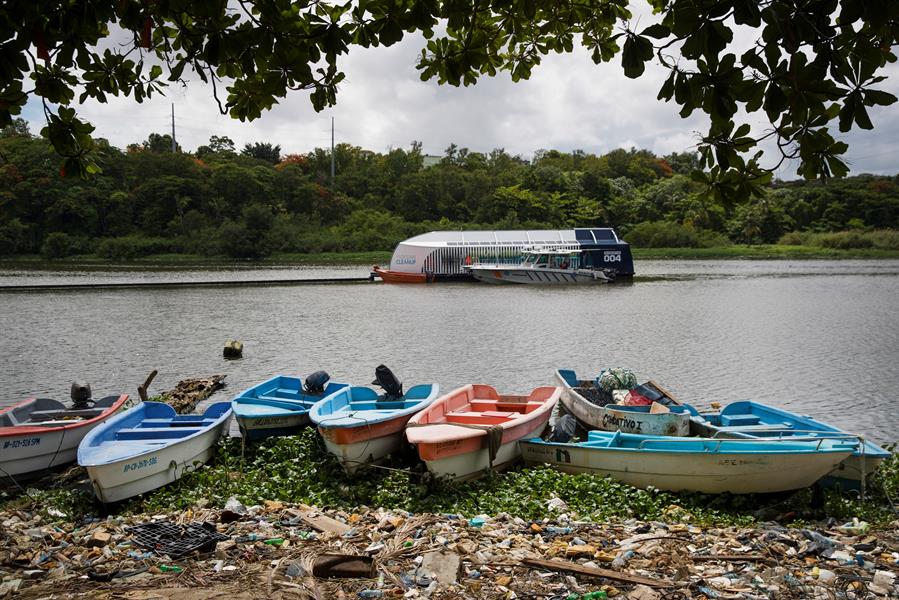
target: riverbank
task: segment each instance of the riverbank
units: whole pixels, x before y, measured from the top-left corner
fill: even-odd
[[[25,489],[0,491],[0,579],[28,599],[57,594],[76,597],[106,593],[135,600],[232,596],[236,598],[287,597],[301,592],[311,598],[368,597],[497,598],[565,598],[598,591],[644,600],[657,598],[641,587],[647,577],[691,598],[709,589],[725,597],[760,598],[779,591],[808,594],[861,580],[871,592],[887,598],[874,583],[899,572],[899,522],[889,500],[899,492],[899,459],[891,457],[869,483],[866,501],[835,491],[753,496],[682,494],[632,488],[607,478],[559,473],[547,467],[514,469],[472,482],[445,483],[428,478],[412,454],[395,456],[388,469],[373,468],[354,478],[345,475],[312,428],[297,436],[272,439],[243,448],[239,439],[223,440],[211,463],[144,497],[106,508],[94,499],[85,471],[77,466],[28,484]],[[132,526],[173,527],[202,522],[210,528],[184,537],[185,544],[213,531],[220,535],[196,555],[174,556],[161,546],[141,546]],[[312,575],[315,558],[329,552],[372,557],[375,575],[336,580]],[[427,568],[433,568],[452,580],[432,585],[437,576]],[[546,567],[545,560],[562,561]]]
[[[862,526],[786,529],[770,522],[757,528],[704,528],[676,518],[668,523],[632,520],[599,524],[578,519],[562,501],[545,507],[547,517],[534,521],[503,513],[473,517],[369,508],[323,511],[307,505],[270,501],[250,507],[232,499],[224,510],[199,506],[184,512],[168,511],[50,524],[38,514],[24,511],[2,511],[4,545],[0,553],[0,597],[125,598],[135,600],[218,598],[364,598],[501,599],[530,598],[582,600],[612,597],[646,600],[665,598],[739,598],[810,597],[842,591],[844,598],[897,598],[895,583],[899,569],[899,520],[890,531],[868,532]]]
[[[45,270],[49,269],[72,270],[132,269],[139,270],[160,270],[202,267],[263,268],[271,266],[314,265],[388,265],[393,253],[389,251],[374,251],[368,252],[299,254],[295,253],[278,253],[264,259],[254,260],[239,260],[223,257],[218,258],[187,254],[162,254],[124,261],[117,261],[91,255],[81,255],[61,259],[49,260],[38,255],[9,256],[0,258],[0,268]],[[769,244],[765,245],[736,245],[705,248],[632,248],[635,260],[813,260],[890,259],[899,258],[899,250],[872,248],[842,249],[814,246]]]

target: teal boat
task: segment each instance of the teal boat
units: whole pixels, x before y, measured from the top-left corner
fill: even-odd
[[[531,465],[548,464],[562,471],[573,473],[591,473],[610,477],[636,487],[676,491],[741,494],[779,492],[808,487],[831,471],[857,449],[857,441],[838,435],[813,439],[716,439],[628,434],[619,432],[590,431],[586,442],[572,443],[547,442],[537,438],[520,442],[524,461]]]
[[[438,396],[439,388],[437,384],[415,385],[404,393],[402,383],[382,364],[376,371],[376,380],[372,383],[383,387],[383,394],[367,386],[353,386],[342,388],[314,405],[310,411],[310,419],[316,425],[329,451],[337,457],[347,472],[352,473],[365,464],[378,461],[402,447],[405,427],[411,417],[431,404]]]
[[[349,384],[332,382],[326,372],[320,371],[305,378],[280,375],[254,386],[241,393],[232,400],[232,406],[241,435],[247,440],[258,440],[273,436],[281,436],[294,435],[310,424],[309,411],[315,403],[347,386]]]
[[[778,439],[812,438],[841,436],[859,441],[852,455],[835,467],[821,483],[832,485],[837,484],[846,489],[857,489],[861,486],[863,473],[866,479],[871,476],[883,461],[890,457],[890,453],[868,440],[807,415],[801,415],[779,408],[751,401],[738,401],[727,405],[718,412],[699,412],[694,407],[686,405],[691,414],[691,434],[715,438]]]

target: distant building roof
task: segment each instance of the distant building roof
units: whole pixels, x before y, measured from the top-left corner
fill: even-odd
[[[520,245],[574,243],[580,241],[617,241],[617,237],[611,228],[597,228],[595,229],[543,230],[467,231],[438,231],[425,233],[405,240],[400,244],[411,245],[443,246],[470,245],[493,245],[497,244]]]

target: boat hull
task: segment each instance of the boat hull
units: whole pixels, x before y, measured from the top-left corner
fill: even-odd
[[[488,283],[499,284],[558,285],[591,285],[608,283],[612,280],[603,271],[582,269],[523,268],[507,265],[482,265],[465,267],[476,280]]]
[[[428,275],[424,273],[415,273],[395,271],[384,269],[378,266],[373,266],[373,274],[381,278],[384,283],[427,283],[431,280]]]
[[[745,494],[783,492],[811,486],[850,454],[848,450],[844,453],[777,454],[773,455],[762,454],[690,453],[642,453],[624,449],[596,449],[567,444],[553,444],[535,440],[521,442],[523,458],[526,464],[533,465],[547,464],[559,470],[570,473],[589,473],[609,477],[639,488],[651,487],[669,491],[688,491],[714,494],[721,493]]]
[[[239,430],[244,438],[250,441],[254,441],[277,436],[289,436],[298,434],[310,424],[308,411],[300,413],[280,416],[235,416]]]
[[[97,497],[104,503],[117,502],[152,490],[177,480],[185,474],[198,468],[213,455],[215,443],[227,432],[232,413],[230,402],[220,402],[210,405],[203,414],[178,415],[171,406],[156,402],[144,402],[89,433],[78,448],[78,463],[86,469]]]
[[[859,438],[834,426],[805,415],[800,415],[787,410],[751,401],[740,401],[729,404],[719,412],[701,414],[695,411],[690,430],[704,436],[722,438],[750,438],[761,439],[801,437],[843,437],[854,440]],[[826,476],[821,483],[825,485],[838,485],[845,489],[861,489],[862,473],[867,480],[890,454],[870,441],[864,441],[863,445]]]
[[[217,442],[227,431],[228,419],[225,419],[222,423],[178,444],[166,446],[156,451],[149,451],[107,464],[86,467],[94,490],[98,498],[104,503],[113,503],[148,492],[178,480],[185,474],[195,470],[211,458]]]
[[[519,440],[540,435],[546,428],[549,418],[549,413],[546,418],[529,424],[527,429],[519,432],[510,432],[509,439],[500,446],[492,463],[486,441],[486,437],[468,438],[450,446],[446,444],[418,444],[420,457],[429,456],[433,458],[424,460],[429,471],[436,476],[461,481],[477,478],[489,470],[501,470],[519,461],[521,457]],[[447,452],[451,448],[458,452]]]
[[[671,407],[667,413],[649,413],[649,407],[634,407],[615,405],[607,405],[602,409],[604,413],[601,423],[601,429],[608,431],[620,431],[624,433],[629,433],[650,435],[687,436],[690,430],[690,414],[686,409],[679,407]],[[682,412],[673,412],[679,409]]]
[[[73,462],[76,458],[78,446],[83,438],[93,429],[104,423],[126,408],[129,402],[128,395],[120,395],[110,409],[100,416],[80,423],[76,422],[63,425],[41,427],[26,425],[0,428],[0,473],[12,476],[28,476]]]
[[[376,464],[384,460],[388,456],[401,450],[403,442],[402,431],[394,434],[371,438],[365,440],[344,444],[335,443],[323,434],[325,445],[329,452],[335,456],[348,474],[354,474],[360,469],[369,464]]]

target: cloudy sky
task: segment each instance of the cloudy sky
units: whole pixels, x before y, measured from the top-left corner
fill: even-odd
[[[330,117],[335,117],[336,140],[381,152],[398,147],[408,148],[413,139],[423,142],[425,153],[439,155],[452,143],[483,153],[499,147],[528,158],[538,149],[581,150],[600,154],[619,147],[647,148],[658,154],[692,149],[707,126],[705,115],[697,111],[688,119],[679,118],[677,105],[655,100],[667,72],[654,65],[638,80],[625,79],[618,60],[612,64],[594,65],[586,52],[578,48],[571,54],[547,56],[528,81],[513,83],[505,71],[465,89],[420,80],[414,65],[425,40],[418,35],[407,35],[403,41],[389,48],[353,49],[340,65],[348,77],[339,87],[337,106],[316,114],[305,92],[294,92],[261,119],[243,123],[220,114],[210,89],[197,80],[186,87],[169,87],[165,95],[139,105],[124,97],[105,104],[86,104],[78,110],[97,127],[95,134],[120,147],[145,140],[151,132],[168,133],[171,128],[171,103],[175,105],[176,137],[183,148],[191,152],[214,135],[228,135],[239,147],[248,142],[263,141],[281,145],[282,154],[303,152],[330,145]],[[876,128],[872,132],[854,131],[843,137],[850,145],[848,157],[853,172],[899,174],[899,105],[869,111]],[[33,102],[23,114],[35,133],[42,127],[42,116]],[[890,68],[890,78],[878,86],[899,96],[899,68]],[[785,164],[777,173],[783,179],[795,178],[796,165]]]

